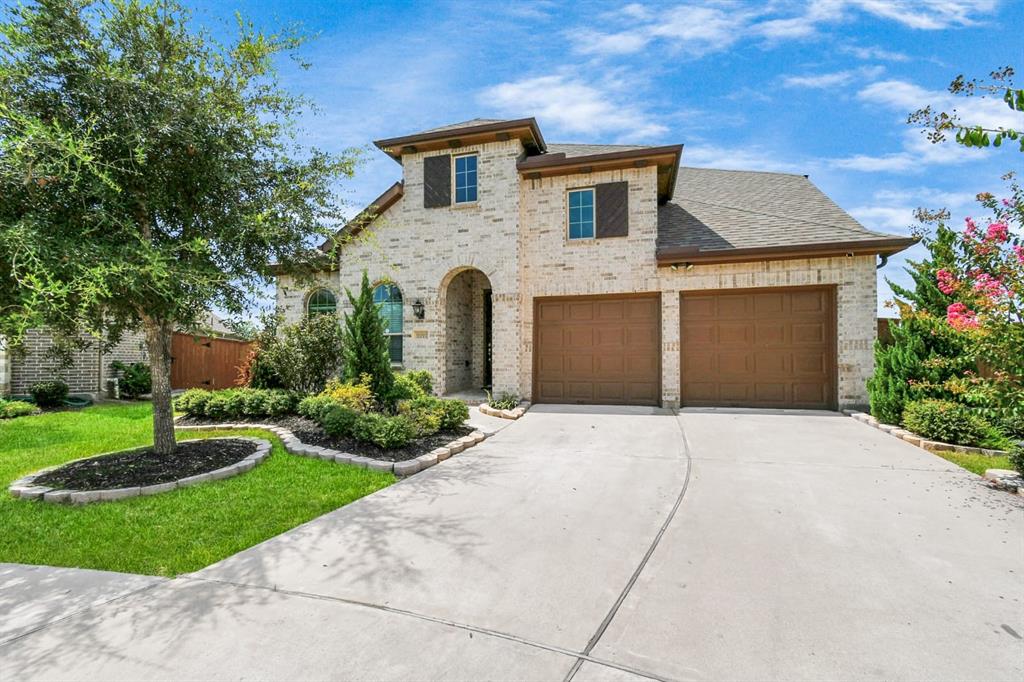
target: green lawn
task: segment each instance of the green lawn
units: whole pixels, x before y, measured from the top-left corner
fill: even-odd
[[[949,451],[929,451],[961,467],[981,476],[983,476],[986,469],[1013,469],[1008,456],[988,456],[984,455],[960,453]]]
[[[395,482],[394,475],[287,454],[276,437],[263,430],[179,432],[179,439],[234,435],[265,437],[274,444],[271,456],[255,469],[236,477],[154,496],[74,507],[18,500],[5,491],[10,482],[37,469],[90,455],[152,442],[151,411],[149,403],[98,405],[78,411],[67,411],[0,421],[0,561],[88,568],[167,576],[197,570]]]

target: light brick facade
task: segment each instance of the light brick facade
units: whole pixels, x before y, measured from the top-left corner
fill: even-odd
[[[835,285],[837,306],[838,404],[842,408],[867,404],[865,383],[873,369],[872,345],[876,334],[876,276],[874,256],[761,261],[723,265],[696,265],[687,271],[656,265],[658,226],[657,170],[654,166],[530,179],[522,178],[515,164],[524,153],[522,143],[515,139],[460,148],[450,153],[479,153],[479,201],[468,206],[423,208],[423,157],[444,152],[404,153],[404,195],[343,251],[337,271],[324,275],[323,285],[338,293],[340,315],[348,308],[341,288],[357,288],[364,268],[373,281],[392,280],[402,290],[404,306],[404,367],[431,370],[440,393],[479,386],[483,381],[483,293],[490,289],[492,302],[492,380],[495,394],[506,391],[530,398],[532,390],[534,298],[546,296],[660,292],[662,301],[662,402],[678,406],[680,396],[679,299],[681,291],[807,285]],[[566,190],[617,181],[628,181],[629,236],[592,240],[567,240]],[[278,278],[277,305],[288,321],[300,319],[309,290],[297,290],[287,276]],[[417,300],[425,304],[424,320],[416,320],[411,305]]]
[[[34,383],[59,378],[67,383],[71,393],[95,395],[103,391],[106,378],[117,375],[110,368],[111,363],[118,360],[125,363],[146,362],[148,358],[144,337],[142,333],[127,333],[116,346],[106,353],[102,353],[95,345],[72,353],[70,365],[62,367],[60,362],[48,353],[53,347],[53,337],[44,330],[34,329],[27,333],[21,352],[10,350],[0,351],[0,388],[5,393],[26,394]],[[7,382],[3,381],[6,367]]]

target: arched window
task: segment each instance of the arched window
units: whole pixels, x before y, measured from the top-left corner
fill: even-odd
[[[320,288],[311,293],[307,301],[307,313],[309,317],[322,314],[335,314],[336,310],[336,298],[334,294],[328,290]]]
[[[380,312],[386,326],[386,332],[389,338],[389,355],[392,363],[401,363],[403,358],[403,316],[402,295],[398,287],[393,284],[385,283],[374,287],[374,301],[380,308]]]

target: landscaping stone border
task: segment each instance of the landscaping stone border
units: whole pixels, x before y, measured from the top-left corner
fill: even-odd
[[[518,419],[524,415],[531,405],[528,401],[521,401],[517,407],[510,410],[506,409],[499,409],[492,407],[485,402],[480,404],[478,408],[481,413],[489,416],[513,420]]]
[[[861,422],[890,434],[920,448],[931,451],[951,451],[964,454],[973,454],[993,457],[1007,455],[1006,451],[975,447],[956,445],[930,440],[894,425],[883,424],[870,414],[853,410],[843,410],[843,413]]]
[[[983,477],[989,485],[991,487],[1024,496],[1024,476],[1014,470],[1000,469],[987,469]]]
[[[39,500],[50,503],[88,504],[87,503],[118,500],[147,495],[153,495],[210,481],[226,479],[251,470],[269,456],[272,443],[263,439],[251,437],[233,437],[209,440],[246,440],[256,444],[256,451],[242,460],[228,466],[208,472],[160,484],[103,490],[80,491],[56,489],[34,483],[36,479],[44,474],[72,463],[113,454],[120,454],[145,450],[153,446],[144,446],[89,456],[44,469],[14,481],[7,490],[15,497],[27,500]]]
[[[391,472],[400,477],[410,476],[434,465],[485,440],[488,435],[478,430],[418,457],[400,462],[388,462],[322,447],[302,443],[291,430],[277,425],[246,423],[226,423],[210,425],[178,425],[176,429],[205,430],[257,429],[270,431],[281,439],[285,448],[289,453],[300,456],[348,464],[377,471]]]

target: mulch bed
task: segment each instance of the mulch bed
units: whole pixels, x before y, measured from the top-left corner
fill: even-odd
[[[473,429],[463,426],[453,430],[441,431],[433,435],[413,440],[402,448],[385,450],[372,443],[368,443],[348,438],[339,438],[328,435],[316,422],[300,416],[289,416],[220,420],[199,419],[184,417],[175,422],[179,425],[202,425],[222,423],[249,423],[275,425],[289,429],[304,444],[324,447],[356,455],[380,460],[397,462],[410,460],[472,433]]]
[[[243,460],[256,451],[256,444],[250,441],[230,439],[211,439],[178,443],[175,453],[171,455],[159,455],[148,449],[117,453],[71,463],[36,478],[34,484],[53,488],[81,491],[117,489],[166,483],[216,470]]]

